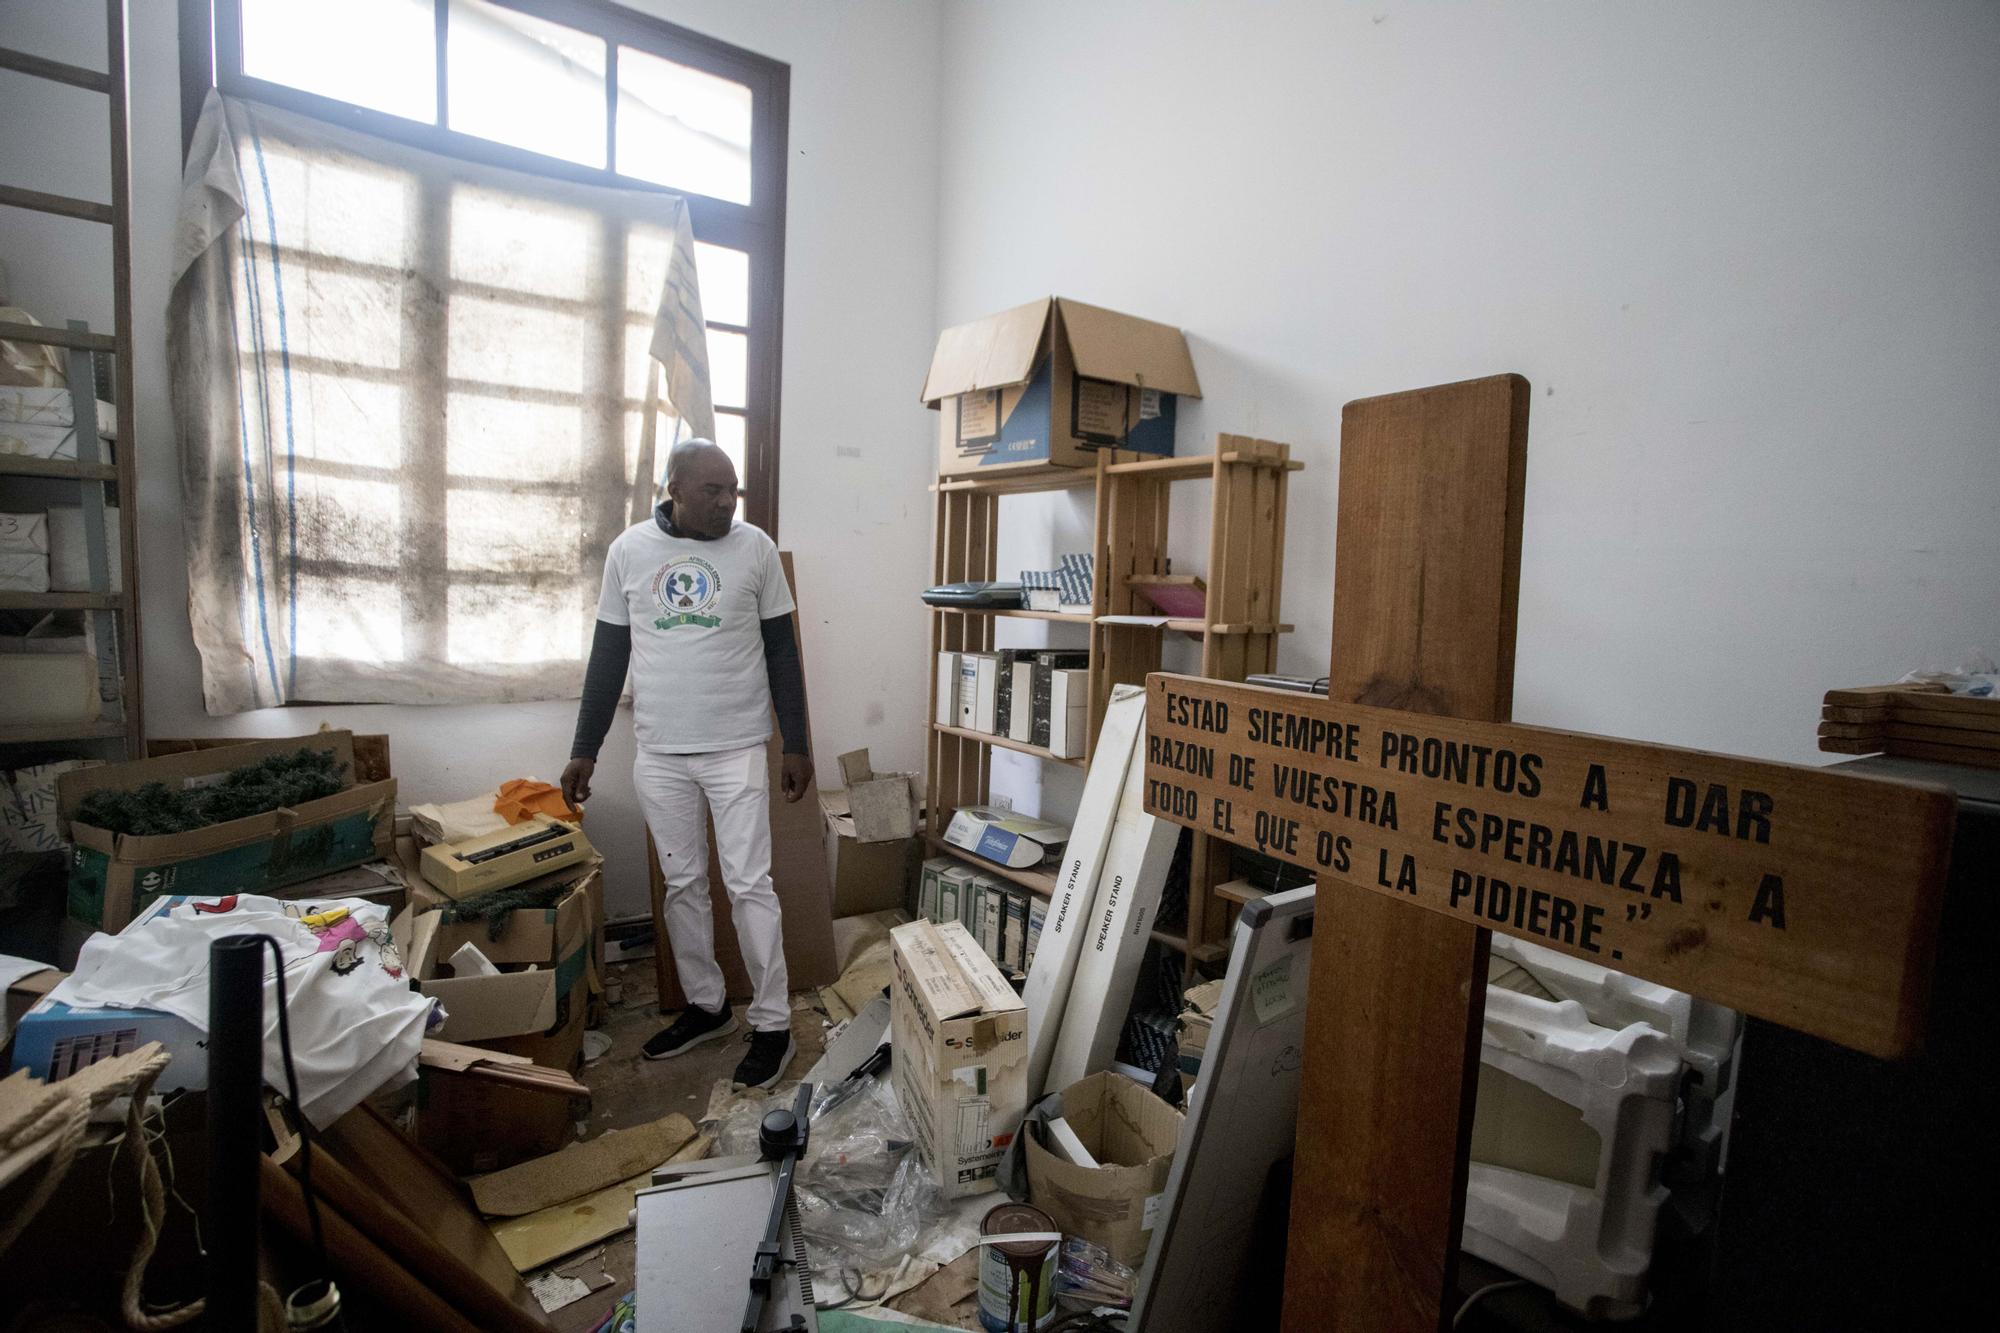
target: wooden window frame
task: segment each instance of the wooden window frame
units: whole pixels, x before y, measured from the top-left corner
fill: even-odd
[[[677,194],[687,201],[695,240],[746,252],[749,258],[749,328],[710,321],[719,332],[747,333],[745,405],[741,410],[718,408],[718,414],[745,418],[745,518],[777,539],[779,515],[779,441],[789,106],[789,65],[605,0],[486,0],[493,4],[599,36],[607,42],[607,163],[614,161],[618,46],[633,47],[747,86],[752,92],[751,204],[746,205],[660,185],[543,155],[448,129],[447,0],[433,0],[437,35],[437,124],[426,124],[249,76],[243,72],[239,0],[180,0],[183,148],[186,152],[209,87],[459,159],[585,184]]]

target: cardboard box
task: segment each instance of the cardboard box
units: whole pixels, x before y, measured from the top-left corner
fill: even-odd
[[[10,1070],[24,1070],[46,1083],[65,1078],[98,1061],[126,1054],[150,1042],[158,1041],[172,1058],[154,1086],[154,1092],[205,1089],[207,1034],[174,1014],[148,1009],[122,1008],[76,1008],[44,996],[24,1013],[15,1028]]]
[[[891,992],[891,1027],[896,1056],[891,1068],[898,1097],[915,1130],[920,1149],[940,1181],[947,1199],[993,1190],[997,1162],[1012,1141],[1026,1108],[1026,1008],[997,968],[960,923],[916,921],[891,930],[895,977]]]
[[[884,841],[865,841],[858,838],[846,791],[820,791],[820,803],[825,825],[826,854],[832,885],[834,917],[839,918],[905,907],[921,856],[921,840],[912,834]]]
[[[512,911],[496,937],[484,921],[444,922],[442,913],[419,901],[392,925],[419,990],[441,1002],[448,1016],[429,1036],[514,1056],[575,1076],[581,1073],[589,994],[588,977],[601,895],[601,859],[595,858],[579,873],[573,868],[528,884],[571,881],[572,887],[553,907]],[[492,1170],[556,1150],[573,1139],[573,1107],[566,1098],[425,1071],[418,1095],[418,1141],[460,1173]],[[453,977],[445,960],[469,942],[503,969],[497,976]]]
[[[1185,1116],[1146,1088],[1121,1075],[1103,1070],[1068,1086],[1062,1093],[1063,1117],[1085,1151],[1099,1164],[1093,1168],[1076,1165],[1051,1151],[1031,1132],[1025,1147],[1031,1204],[1047,1213],[1066,1234],[1079,1236],[1108,1250],[1115,1260],[1136,1268],[1144,1263],[1154,1228],[1164,1219],[1165,1190]]]
[[[352,736],[346,731],[329,731],[306,736],[245,743],[70,771],[58,777],[58,825],[71,844],[68,915],[90,926],[110,931],[121,929],[141,907],[165,893],[217,896],[240,892],[279,896],[283,887],[392,855],[395,779],[351,785],[333,796],[180,834],[144,837],[119,835],[75,821],[75,812],[86,796],[101,789],[128,790],[155,781],[184,789],[209,784],[232,769],[304,748],[329,752],[353,774]]]
[[[875,773],[868,750],[862,749],[841,756],[839,760],[845,786],[844,792],[821,792],[822,808],[829,808],[828,801],[837,801],[841,812],[851,821],[850,835],[864,843],[882,842],[913,837],[917,831],[922,807],[921,784],[917,775],[905,772]]]
[[[938,468],[941,475],[1034,471],[1092,465],[1092,450],[1109,447],[1162,456],[1173,454],[1177,396],[1201,396],[1185,337],[1178,329],[1063,298],[1047,297],[942,332],[921,395],[925,404],[940,411]]]

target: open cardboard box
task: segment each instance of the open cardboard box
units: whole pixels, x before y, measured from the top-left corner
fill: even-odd
[[[356,784],[353,737],[346,730],[251,742],[74,770],[57,778],[58,829],[70,842],[69,915],[106,932],[122,929],[142,906],[164,894],[219,896],[240,892],[265,894],[351,866],[390,856],[396,789],[394,778]],[[303,748],[330,753],[346,773],[349,786],[332,796],[187,832],[156,836],[119,835],[75,820],[76,811],[87,795],[100,790],[130,790],[155,781],[180,790],[209,785],[231,770]]]
[[[601,858],[594,858],[584,868],[571,867],[524,886],[548,882],[573,884],[553,907],[515,910],[497,938],[490,938],[485,921],[448,922],[413,890],[411,906],[391,924],[416,988],[444,1005],[447,1020],[428,1035],[576,1076],[580,1072],[601,887]],[[572,1100],[431,1064],[424,1067],[418,1102],[418,1140],[460,1173],[493,1170],[555,1150],[572,1139]],[[469,941],[502,970],[495,976],[451,976],[447,959]]]
[[[1094,465],[1091,451],[1108,447],[1159,456],[1173,455],[1177,396],[1201,397],[1186,339],[1179,329],[1064,298],[1047,297],[944,331],[939,338],[920,399],[940,413],[938,470],[941,475],[1015,473]]]
[[[921,814],[921,800],[914,775],[906,773],[875,774],[866,749],[840,757],[846,788],[818,792],[825,827],[827,863],[832,884],[833,916],[839,918],[902,907],[909,898],[921,852],[917,831]]]

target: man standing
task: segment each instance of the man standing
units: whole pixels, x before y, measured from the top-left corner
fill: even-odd
[[[570,762],[563,773],[563,793],[573,806],[588,800],[595,763],[630,666],[637,747],[634,781],[665,875],[665,923],[689,1008],[643,1046],[647,1059],[665,1059],[736,1030],[714,951],[704,814],[713,813],[720,862],[742,956],[753,985],[748,1052],[734,1072],[737,1084],[767,1088],[781,1077],[794,1052],[779,903],[772,886],[766,747],[774,708],[783,738],[782,792],[787,802],[801,799],[812,780],[803,680],[793,623],[795,608],[774,543],[762,530],[734,519],[739,490],[732,460],[712,442],[695,440],[674,447],[668,466],[668,501],[612,542],[606,557],[601,598]]]

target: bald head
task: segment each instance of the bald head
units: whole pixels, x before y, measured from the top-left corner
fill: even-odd
[[[725,536],[733,524],[739,491],[737,474],[729,455],[712,441],[695,439],[675,445],[668,458],[667,486],[676,526],[703,537]]]

